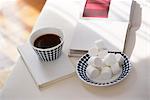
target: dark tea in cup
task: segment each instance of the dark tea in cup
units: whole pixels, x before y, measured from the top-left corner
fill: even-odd
[[[34,42],[34,46],[38,48],[44,49],[51,48],[55,46],[56,46],[61,43],[61,39],[58,35],[54,34],[47,34],[43,35],[37,38]]]

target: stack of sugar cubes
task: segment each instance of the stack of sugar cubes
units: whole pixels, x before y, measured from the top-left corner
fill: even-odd
[[[122,65],[124,60],[122,56],[120,54],[108,53],[108,51],[105,46],[104,42],[102,40],[98,40],[96,41],[95,42],[95,46],[89,49],[88,54],[91,56],[89,60],[88,61],[88,66],[86,72],[89,78],[93,79],[97,79],[98,77],[98,79],[107,80],[111,79],[113,76],[114,75],[118,74],[121,70],[121,65]]]

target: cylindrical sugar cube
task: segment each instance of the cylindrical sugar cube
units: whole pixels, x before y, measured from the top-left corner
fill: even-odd
[[[121,70],[120,65],[119,67],[119,63],[116,63],[112,65],[111,68],[113,74],[118,74]]]
[[[90,56],[97,56],[99,51],[98,52],[98,48],[97,47],[93,47],[89,49],[88,52]]]
[[[97,41],[96,39],[95,44],[99,50],[106,49],[106,47],[103,40],[101,39],[98,40]]]
[[[86,73],[87,72],[88,77],[92,79],[98,77],[100,73],[100,71],[96,68],[90,65],[87,67]]]
[[[116,63],[117,61],[115,55],[116,54],[110,53],[109,53],[104,57],[103,62],[108,66],[110,66]]]
[[[112,73],[110,68],[108,67],[103,67],[101,71],[101,73],[99,77],[99,78],[103,80],[107,80],[112,78]]]
[[[120,54],[116,54],[115,56],[117,61],[121,67],[122,64],[123,66],[124,60],[124,59],[122,55]]]
[[[103,58],[108,54],[108,50],[100,50],[98,54],[98,58],[99,56],[101,59],[105,59]]]
[[[94,63],[95,67],[99,68],[100,70],[102,68],[103,64],[102,59],[98,57],[97,56],[94,60]]]
[[[96,56],[94,56],[90,57],[90,59],[88,60],[88,64],[93,66],[94,67],[99,68],[97,69],[101,69],[101,68],[103,65],[102,59]]]

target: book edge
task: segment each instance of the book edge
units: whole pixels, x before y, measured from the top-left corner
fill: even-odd
[[[25,65],[32,78],[36,86],[39,87],[39,86],[33,76],[29,68],[29,67],[26,66],[28,66],[23,57],[21,53],[19,48],[21,47],[18,47],[17,50],[19,53],[21,57],[21,58]]]
[[[50,81],[40,84],[37,84],[37,82],[34,78],[32,74],[32,72],[31,72],[29,67],[26,66],[28,66],[22,55],[20,51],[20,47],[18,47],[17,50],[19,53],[21,57],[21,58],[23,61],[25,65],[33,80],[36,86],[41,90],[55,83],[64,79],[66,79],[72,77],[75,73],[75,71],[71,70],[73,71],[69,74],[67,74],[56,79],[54,79]]]
[[[62,81],[69,78],[73,77],[75,74],[74,70],[73,72],[67,75],[65,75],[59,78],[53,80],[45,83],[38,86],[40,90],[45,90],[43,89],[47,88],[57,82]]]

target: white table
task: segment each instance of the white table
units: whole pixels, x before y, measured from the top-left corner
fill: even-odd
[[[139,29],[137,27],[133,27],[131,30],[130,34],[128,34],[127,42],[125,48],[126,53],[130,55],[132,51],[131,60],[133,63],[133,68],[131,72],[127,78],[120,83],[117,84],[113,86],[107,87],[94,87],[88,86],[83,83],[79,80],[77,76],[75,76],[57,83],[52,85],[49,87],[40,91],[34,83],[34,82],[31,76],[27,70],[21,58],[19,58],[17,64],[16,62],[15,68],[5,86],[1,94],[0,95],[0,100],[149,100],[150,98],[149,96],[150,92],[150,75],[149,73],[150,69],[148,65],[150,65],[150,52],[149,54],[150,46],[149,48],[150,41],[145,39],[141,38],[142,32],[146,26],[145,26],[144,22],[148,22],[150,23],[147,16],[149,16],[150,15],[146,14],[149,9],[145,8],[144,7],[142,14],[142,24],[138,31],[135,33],[134,29],[135,30]],[[56,25],[61,28],[66,29],[71,33],[76,23],[75,20],[68,19],[72,24],[65,22],[61,19],[55,20],[49,20],[55,16],[49,16],[48,16],[51,3],[52,2],[48,1],[47,2],[36,24],[34,29],[38,29],[38,28],[47,26],[52,21],[56,21],[55,25]],[[67,34],[66,40],[68,40],[72,38],[71,34]],[[60,22],[64,23],[64,26],[62,26],[56,22]],[[143,35],[146,36],[146,37],[150,35],[147,30],[147,34]],[[74,0],[77,4],[80,0]],[[75,12],[72,14],[79,15],[77,14],[79,13]],[[139,9],[136,13],[136,18],[137,16],[138,11],[139,13]],[[62,16],[66,17],[63,13],[62,11]],[[69,44],[70,43],[66,44],[66,49]],[[137,23],[132,22],[136,25]],[[53,15],[52,13],[49,15]],[[70,16],[72,16],[71,13]],[[68,3],[69,5],[69,0]],[[140,50],[141,52],[138,51]]]

